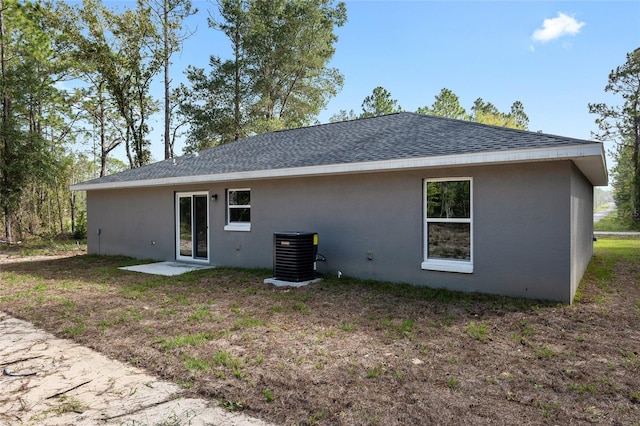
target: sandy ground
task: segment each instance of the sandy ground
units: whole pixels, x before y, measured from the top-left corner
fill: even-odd
[[[3,371],[0,377],[0,425],[143,425],[168,424],[250,426],[267,425],[262,421],[250,418],[240,413],[231,413],[211,402],[200,399],[180,397],[182,391],[177,385],[159,380],[138,369],[110,359],[94,351],[68,340],[60,339],[35,327],[31,324],[0,312],[0,367]]]

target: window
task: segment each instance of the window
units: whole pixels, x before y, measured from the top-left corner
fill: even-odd
[[[227,190],[227,224],[224,229],[232,231],[251,231],[251,212],[250,189],[244,188],[242,189],[231,189]]]
[[[425,214],[424,259],[422,265],[423,269],[453,272],[473,273],[473,263],[472,200],[472,178],[456,178],[454,179],[429,179],[424,182]]]

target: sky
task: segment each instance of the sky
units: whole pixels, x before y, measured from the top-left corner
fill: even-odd
[[[620,99],[604,92],[610,70],[625,63],[627,54],[640,46],[640,1],[468,1],[346,0],[348,23],[335,30],[339,38],[331,65],[344,75],[344,85],[318,117],[320,123],[328,122],[330,116],[342,109],[360,112],[362,102],[378,85],[387,89],[405,111],[431,104],[442,88],[448,88],[460,98],[461,105],[469,111],[475,99],[480,97],[506,112],[514,101],[521,101],[529,118],[529,130],[583,139],[592,139],[596,116],[588,113],[588,104],[602,102],[612,105],[620,103]],[[209,55],[218,55],[225,59],[230,57],[230,42],[220,33],[207,27],[207,15],[217,13],[214,4],[207,1],[193,1],[200,12],[187,20],[185,25],[196,33],[185,42],[182,53],[175,56],[172,71],[174,84],[184,80],[183,71],[189,64],[208,69]],[[152,154],[155,160],[163,159],[162,122],[157,121],[152,132]],[[158,83],[154,96],[161,99],[162,89]],[[182,154],[182,143],[176,143],[176,155]],[[120,6],[124,2],[106,1]],[[611,150],[612,143],[604,146]]]

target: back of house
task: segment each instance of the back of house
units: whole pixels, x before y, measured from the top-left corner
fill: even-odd
[[[592,254],[593,214],[593,187],[608,184],[603,144],[595,142],[411,113],[396,114],[262,134],[193,154],[167,160],[75,185],[71,189],[87,191],[88,252],[239,267],[272,267],[274,258],[274,232],[310,232],[317,234],[318,272],[333,274],[471,292],[479,292],[571,302]]]

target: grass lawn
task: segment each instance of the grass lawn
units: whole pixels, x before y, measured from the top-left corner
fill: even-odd
[[[176,277],[149,276],[116,268],[140,263],[130,258],[77,255],[72,245],[66,257],[39,256],[41,248],[26,250],[31,257],[19,257],[24,248],[0,249],[0,310],[29,321],[61,337],[70,338],[114,358],[137,365],[162,378],[179,383],[187,393],[218,400],[229,410],[239,410],[277,424],[372,425],[446,424],[611,424],[640,425],[640,239],[599,239],[595,244],[596,251],[573,305],[426,289],[394,284],[332,278],[298,289],[277,288],[261,283],[272,271],[221,268],[194,272]]]

